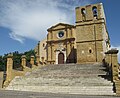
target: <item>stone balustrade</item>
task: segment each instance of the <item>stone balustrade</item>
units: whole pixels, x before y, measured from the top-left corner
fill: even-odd
[[[18,71],[13,69],[13,54],[8,54],[7,59],[7,63],[6,68],[7,66],[6,74],[6,76],[7,74],[6,79],[4,83],[4,87],[8,86],[8,85],[15,76],[19,76],[20,74],[20,76],[25,74],[27,70],[28,71],[32,70],[32,69],[27,67],[27,60],[25,55],[22,55],[21,58],[21,65],[23,69],[23,71]],[[33,56],[31,56],[30,61],[30,63],[32,66],[35,65],[35,57]],[[36,56],[36,62],[38,66],[40,63],[40,61],[39,56]],[[31,70],[28,70],[29,69]]]

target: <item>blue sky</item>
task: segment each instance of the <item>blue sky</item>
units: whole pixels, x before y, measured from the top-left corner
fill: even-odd
[[[120,22],[119,20],[120,14],[118,10],[120,9],[119,3],[120,5],[120,0],[0,0],[0,55],[4,55],[3,54],[15,51],[23,52],[34,48],[39,40],[43,40],[47,33],[47,28],[51,27],[53,25],[58,23],[59,22],[63,22],[68,23],[75,24],[75,7],[78,6],[82,6],[88,4],[100,3],[101,2],[103,3],[106,17],[107,22],[107,26],[111,41],[112,48],[113,47],[118,47],[116,48],[120,49],[120,28],[119,30]]]

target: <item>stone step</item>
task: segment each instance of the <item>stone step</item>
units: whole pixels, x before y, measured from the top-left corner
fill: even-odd
[[[19,85],[17,86],[13,86],[15,87],[10,86],[6,89],[11,90],[16,90],[29,91],[42,92],[46,92],[51,93],[49,92],[54,93],[52,92],[57,93],[63,93],[76,94],[91,95],[114,95],[114,94],[111,87],[104,87],[100,86],[102,87],[96,87],[98,86],[94,87],[90,86],[92,87],[88,87],[82,86],[84,87],[68,86],[70,87],[66,86],[67,87],[63,86],[29,86]]]
[[[18,83],[20,84],[14,83],[16,84],[13,84],[10,86],[14,85],[15,86],[19,85],[30,86],[106,86],[104,87],[108,86],[112,86],[112,84],[107,84],[109,85],[105,84],[93,84],[95,83],[91,84],[79,84],[75,83],[77,84],[73,83],[75,84],[69,83],[70,84],[66,83],[61,84],[63,83],[49,83],[51,84],[47,83],[42,84],[44,83],[30,83],[24,84]]]
[[[99,75],[97,74],[92,74],[88,75],[90,74],[78,75],[59,75],[55,74],[57,75],[34,75],[28,76],[26,77],[33,78],[31,77],[40,78],[38,77],[47,78],[66,78],[70,79],[77,78],[92,78],[100,75],[99,73]],[[101,74],[102,75],[100,76],[106,77],[105,74]],[[101,77],[101,78],[102,78],[103,77]]]
[[[64,66],[60,65],[62,66],[58,65],[53,65],[55,66],[52,65],[48,65],[50,66],[46,66],[40,69],[36,70],[31,73],[36,74],[39,72],[39,73],[43,73],[48,72],[46,73],[53,72],[51,73],[61,72],[62,70],[62,73],[66,72],[64,73],[68,72],[66,73],[79,72],[100,72],[98,71],[103,72],[105,71],[105,67],[100,67],[96,66],[98,67],[92,66],[93,67],[87,66],[89,67],[83,66],[84,67],[78,66],[73,65],[75,66],[70,65],[68,68],[68,65]]]
[[[100,69],[98,68],[103,69],[101,68],[105,69],[106,68],[102,65],[95,65],[81,64],[82,65],[76,64],[71,65],[73,64],[60,64],[58,65],[49,65],[42,68],[42,70],[48,70],[46,69],[53,70],[58,70],[56,69],[61,70],[59,69],[65,70],[66,68],[69,69],[77,69],[75,68],[84,69],[97,69],[95,68]]]
[[[45,67],[39,70],[36,70],[40,72],[43,71],[41,72],[48,71],[52,71],[50,70],[55,71],[59,71],[57,70],[62,71],[60,70],[65,71],[66,71],[66,69],[69,71],[84,70],[88,71],[87,70],[89,71],[90,70],[94,71],[99,70],[105,70],[107,68],[103,67],[79,67],[81,66],[74,68],[74,66],[70,67],[72,68],[68,67],[64,68],[65,67],[61,68],[63,67],[58,67],[54,68],[54,67],[49,69],[49,67]]]
[[[62,73],[78,73],[79,74],[79,73],[83,73],[84,74],[84,73],[88,73],[91,72],[91,73],[95,73],[98,72],[99,74],[100,72],[106,72],[104,70],[98,70],[96,69],[96,70],[86,70],[87,69],[83,70],[82,68],[81,70],[77,69],[75,71],[73,68],[72,70],[62,70]],[[42,74],[42,73],[61,73],[61,70],[55,70],[55,71],[52,70],[51,72],[49,69],[47,72],[46,71],[40,71],[40,74]],[[32,72],[33,74],[39,73],[37,71],[36,72]],[[83,73],[83,72],[85,72]]]
[[[39,78],[31,77],[28,78],[24,77],[17,77],[13,80],[18,81],[25,80],[25,81],[29,80],[28,81],[32,80],[31,81],[35,80],[38,81],[45,81],[43,80],[52,81],[58,81],[56,80],[61,81],[65,81],[63,80],[67,81],[65,80],[74,81],[87,81],[85,82],[89,81],[88,82],[94,81],[97,82],[95,81],[102,82],[108,82],[106,83],[110,82],[112,82],[99,77],[91,77],[93,78],[89,77],[91,78],[86,78],[82,77],[69,79],[70,78],[49,78],[37,77]]]
[[[66,86],[69,85],[67,86],[72,85],[70,86],[77,85],[81,86],[84,85],[89,85],[87,86],[91,85],[98,86],[96,85],[100,86],[102,85],[105,86],[109,86],[107,85],[111,86],[114,84],[109,81],[105,80],[103,82],[103,79],[95,79],[97,78],[89,79],[71,79],[73,80],[67,79],[59,79],[49,78],[51,79],[47,78],[43,78],[39,77],[41,78],[18,78],[14,79],[11,83],[13,85],[17,84],[30,85],[42,85],[40,86],[45,85],[57,85],[64,86],[62,85]]]
[[[63,75],[61,76],[68,75],[88,75],[86,74],[91,75],[95,74],[98,75],[106,75],[107,72],[106,72],[102,70],[93,70],[95,71],[89,70],[77,70],[79,69],[75,70],[69,71],[71,70],[67,71],[63,71],[59,70],[53,71],[48,70],[48,71],[34,72],[30,73],[33,75],[39,75],[37,76],[47,75],[52,75],[50,76],[55,75]],[[27,75],[28,76],[31,74]]]
[[[38,83],[24,82],[22,83],[14,83],[11,85],[20,85],[18,84],[23,85],[36,85],[40,86],[44,85],[55,86],[59,85],[57,86],[91,86],[89,85],[94,86],[112,86],[114,84],[110,84],[98,83],[87,83],[89,84],[83,83],[68,83],[62,82],[64,83],[56,82],[50,82],[40,83],[42,82]]]

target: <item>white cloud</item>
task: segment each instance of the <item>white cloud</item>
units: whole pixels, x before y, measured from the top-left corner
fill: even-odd
[[[52,25],[57,24],[55,23],[62,22],[73,23],[73,21],[75,21],[73,17],[75,17],[74,12],[75,7],[78,6],[91,3],[91,0],[0,0],[0,26],[8,28],[11,30],[11,33],[9,34],[11,38],[20,42],[23,43],[25,38],[35,39],[36,40],[40,40],[44,38],[46,36],[47,32],[46,30]]]
[[[115,49],[119,50],[118,55],[118,61],[120,64],[120,46],[111,46],[111,48],[115,48]]]
[[[20,36],[13,32],[11,33],[9,33],[10,38],[14,39],[15,40],[21,42],[19,43],[23,43],[24,39],[24,38]]]

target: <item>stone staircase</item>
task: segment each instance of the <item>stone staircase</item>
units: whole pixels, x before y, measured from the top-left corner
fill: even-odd
[[[28,73],[23,77],[15,77],[6,89],[7,90],[12,90],[29,91],[40,92],[59,93],[75,94],[92,95],[112,95],[116,94],[113,91],[113,84],[110,80],[109,82],[109,77],[107,74],[106,67],[99,63],[95,63],[97,64],[80,64],[82,65],[76,64],[68,64],[52,65],[48,65],[41,68],[37,69],[32,72]]]

